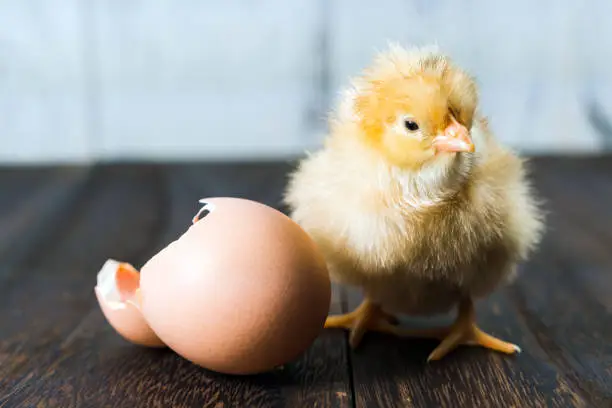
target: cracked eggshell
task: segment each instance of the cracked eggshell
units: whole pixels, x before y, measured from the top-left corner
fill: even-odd
[[[165,345],[154,332],[148,324],[138,307],[136,300],[139,276],[138,272],[117,261],[108,259],[97,276],[97,283],[94,289],[95,294],[101,309],[107,321],[115,330],[119,334],[128,341],[135,344],[150,347],[165,347]]]
[[[207,204],[194,220],[194,224],[178,239],[170,244],[146,263],[141,270],[142,310],[150,326],[167,345],[180,355],[196,364],[211,370],[228,374],[251,374],[267,371],[296,359],[309,347],[322,330],[328,313],[331,299],[331,286],[325,261],[312,240],[303,229],[283,213],[263,204],[239,198],[212,198],[200,200]]]

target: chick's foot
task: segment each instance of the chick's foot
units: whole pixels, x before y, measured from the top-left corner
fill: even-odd
[[[433,361],[441,359],[460,345],[466,345],[479,346],[507,354],[512,354],[521,352],[521,350],[517,345],[503,341],[488,334],[479,329],[475,322],[474,306],[472,300],[468,299],[461,302],[459,306],[459,313],[454,323],[448,328],[440,343],[429,356],[427,361]]]
[[[326,320],[324,328],[339,328],[350,330],[349,343],[352,348],[356,348],[367,331],[374,331],[395,334],[396,330],[395,325],[399,323],[396,317],[383,311],[380,306],[372,302],[366,298],[359,307],[349,313],[335,316],[329,316]]]

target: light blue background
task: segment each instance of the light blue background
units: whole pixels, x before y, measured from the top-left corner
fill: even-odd
[[[612,1],[594,1],[386,0],[368,1],[346,0],[226,0],[222,1],[168,0],[0,0],[0,163],[79,162],[122,159],[155,160],[250,159],[288,157],[318,145],[325,130],[325,114],[350,75],[357,73],[388,40],[409,44],[437,42],[477,76],[481,85],[482,110],[489,115],[495,131],[504,142],[528,153],[593,153],[612,147],[612,30]]]

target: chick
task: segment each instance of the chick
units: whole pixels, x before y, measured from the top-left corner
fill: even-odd
[[[478,92],[475,80],[436,46],[406,48],[391,44],[388,49],[378,54],[370,66],[354,79],[330,119],[330,131],[321,149],[305,157],[290,175],[284,199],[292,218],[312,236],[326,257],[332,279],[342,284],[355,286],[363,291],[364,301],[357,309],[347,314],[327,317],[325,327],[350,329],[350,346],[357,347],[364,333],[371,330],[403,336],[425,336],[442,340],[427,360],[438,360],[461,344],[477,345],[508,354],[520,351],[518,346],[487,334],[476,325],[474,301],[485,296],[514,277],[517,264],[525,260],[539,243],[543,226],[542,212],[526,176],[524,161],[496,140],[485,119],[478,111]],[[456,320],[451,326],[424,330],[406,330],[396,325],[396,315],[429,316],[448,312],[458,308]]]

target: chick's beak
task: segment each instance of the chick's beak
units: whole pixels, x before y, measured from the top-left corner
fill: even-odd
[[[451,118],[451,122],[441,134],[434,138],[433,145],[437,152],[475,152],[475,147],[471,139],[468,129],[453,118]]]

